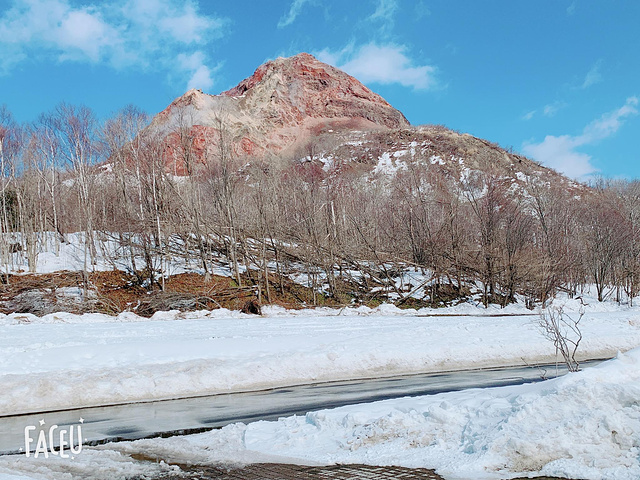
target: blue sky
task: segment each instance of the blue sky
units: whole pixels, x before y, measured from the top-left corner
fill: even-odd
[[[633,0],[268,0],[262,1],[168,0],[0,0],[0,99],[21,123],[30,121],[62,101],[90,106],[101,119],[132,103],[153,115],[192,86],[214,94],[232,87],[266,60],[305,51],[354,75],[404,113],[413,124],[442,124],[510,147],[575,178],[585,180],[594,175],[640,179],[640,157],[637,146],[640,129],[640,2]]]

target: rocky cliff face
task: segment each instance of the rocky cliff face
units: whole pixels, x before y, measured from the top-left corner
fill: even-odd
[[[287,127],[298,126],[316,120],[338,122],[352,119],[358,122],[368,122],[381,127],[395,128],[410,125],[401,113],[358,81],[340,70],[318,61],[310,54],[302,53],[293,57],[274,60],[259,67],[253,75],[222,95],[241,99],[240,103],[242,107],[261,115],[263,120],[277,127]]]
[[[252,75],[233,88],[219,95],[207,95],[198,90],[191,90],[177,99],[154,119],[152,125],[170,136],[171,153],[175,158],[181,136],[191,137],[195,157],[206,155],[207,150],[225,148],[237,156],[248,156],[277,154],[302,146],[312,138],[325,132],[351,130],[382,130],[406,127],[410,124],[401,113],[354,78],[339,70],[315,59],[312,55],[302,53],[289,58],[280,58],[263,64]]]

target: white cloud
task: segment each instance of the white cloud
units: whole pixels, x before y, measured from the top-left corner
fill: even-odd
[[[104,22],[100,15],[84,10],[68,11],[61,20],[58,28],[52,31],[50,40],[60,48],[60,60],[80,59],[84,57],[93,62],[99,62],[106,49],[115,45],[119,42],[119,32],[114,28]]]
[[[214,86],[210,68],[204,65],[200,65],[195,71],[189,80],[187,88],[189,89],[198,88],[196,89],[207,90]]]
[[[73,58],[85,58],[92,61],[99,61],[102,47],[112,43],[119,34],[103,21],[99,12],[89,7],[72,9],[66,0],[16,0],[11,8],[0,17],[0,45],[13,47],[14,52],[29,54],[40,48],[49,48],[60,57]]]
[[[337,52],[332,52],[326,49],[316,54],[321,61],[331,64],[345,71],[365,83],[392,84],[396,83],[419,90],[431,89],[437,87],[436,74],[436,68],[428,65],[414,65],[413,60],[408,57],[406,47],[402,45],[379,45],[372,43],[356,48],[352,44]]]
[[[566,10],[568,15],[571,16],[575,14],[577,7],[577,2],[578,1],[574,0],[567,8]]]
[[[568,135],[558,136],[559,137],[548,135],[542,142],[525,144],[523,148],[523,153],[539,162],[564,174],[572,178],[578,179],[582,179],[596,172],[596,168],[591,163],[591,156],[587,154],[575,151],[575,148],[581,145],[576,144],[575,138]]]
[[[522,116],[522,119],[527,121],[532,119],[535,115],[537,112],[537,110],[533,110],[528,112]]]
[[[583,82],[581,86],[582,89],[585,89],[589,87],[602,81],[602,75],[600,72],[602,61],[598,60],[592,67],[586,75]]]
[[[225,19],[199,14],[197,4],[192,0],[181,1],[177,0],[116,0],[116,3],[121,5],[118,12],[122,18],[135,29],[134,33],[143,37],[145,44],[161,41],[167,41],[171,43],[187,45],[192,43],[203,44],[220,36],[226,23]]]
[[[314,3],[314,0],[293,0],[289,10],[286,14],[281,17],[277,25],[278,28],[282,28],[290,25],[294,22],[304,6],[309,3]]]
[[[638,97],[633,96],[628,98],[623,106],[613,111],[603,115],[600,119],[595,120],[585,127],[583,134],[577,137],[582,144],[592,143],[606,138],[616,133],[623,124],[626,118],[637,115]]]
[[[186,44],[195,43],[201,44],[206,40],[207,36],[213,32],[219,32],[224,23],[221,20],[201,15],[199,15],[192,4],[186,4],[183,11],[175,15],[167,14],[159,21],[160,30],[170,33],[175,40]]]
[[[194,0],[117,0],[84,2],[84,6],[78,6],[68,0],[12,0],[12,6],[0,14],[0,73],[8,73],[19,64],[25,62],[40,62],[55,59],[61,62],[82,62],[108,65],[117,69],[130,68],[149,69],[166,72],[174,77],[175,59],[178,55],[190,55],[200,51],[201,61],[197,68],[184,70],[183,74],[190,75],[189,84],[196,83],[203,88],[209,88],[214,84],[211,77],[212,71],[204,64],[209,61],[199,48],[222,35],[226,21],[217,17],[201,14]]]
[[[187,86],[188,89],[195,89],[207,90],[213,86],[212,71],[205,63],[205,56],[203,52],[197,51],[190,55],[182,54],[178,55],[177,62],[182,71],[188,72],[191,76]]]
[[[638,114],[638,98],[633,96],[628,98],[623,106],[602,116],[588,124],[580,135],[574,136],[568,135],[556,136],[548,135],[541,143],[525,143],[523,147],[524,154],[570,177],[578,179],[584,179],[598,170],[593,165],[591,156],[576,149],[594,144],[615,134],[621,127],[626,119]]]
[[[333,52],[328,49],[323,50],[318,52],[314,52],[314,54],[319,60],[323,62],[334,66],[341,69],[340,64],[342,60],[352,55],[355,48],[355,44],[351,43],[345,47],[341,50]]]

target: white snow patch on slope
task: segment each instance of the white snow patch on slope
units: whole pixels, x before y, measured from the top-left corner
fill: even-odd
[[[398,159],[407,152],[405,150],[402,155],[390,154],[389,152],[385,152],[378,158],[378,162],[375,167],[373,171],[374,174],[380,174],[391,175],[395,174],[399,170],[408,170],[408,165],[403,161]]]

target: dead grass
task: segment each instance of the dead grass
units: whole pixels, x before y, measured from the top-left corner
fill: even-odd
[[[98,312],[110,314],[117,314],[124,311],[133,311],[142,316],[152,316],[155,312],[175,309],[186,311],[205,309],[210,310],[223,307],[232,310],[240,310],[249,302],[258,300],[258,288],[250,278],[244,276],[240,287],[233,278],[211,275],[208,279],[196,273],[184,273],[165,278],[164,289],[159,285],[155,285],[150,290],[140,286],[138,278],[123,271],[91,272],[87,278],[87,289],[92,292],[93,302],[85,304],[60,303],[60,308],[73,313]],[[15,300],[21,293],[33,291],[41,292],[45,296],[56,306],[56,289],[67,287],[76,287],[84,289],[85,282],[81,273],[64,271],[51,274],[8,275],[0,285],[0,312],[9,313],[16,311]],[[261,296],[263,305],[269,303],[288,308],[302,308],[313,304],[313,294],[309,288],[297,284],[285,278],[281,286],[273,275],[270,279],[269,297],[271,301],[267,301],[267,292],[263,287]],[[338,301],[316,294],[316,303],[329,306],[339,306]],[[20,312],[42,314],[41,310],[35,308],[27,303],[19,308]]]

